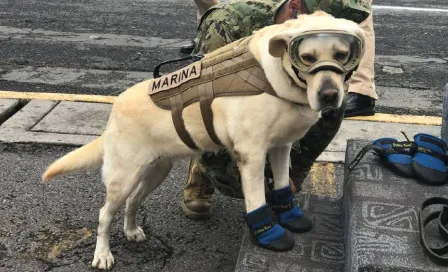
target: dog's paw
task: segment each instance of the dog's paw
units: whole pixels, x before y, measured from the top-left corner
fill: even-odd
[[[135,228],[137,229],[128,230],[124,230],[126,236],[128,241],[132,241],[141,242],[147,239],[146,238],[146,237],[143,230],[139,227]]]
[[[95,252],[94,258],[92,262],[92,267],[100,269],[107,270],[111,269],[114,264],[114,259],[112,254],[109,249],[109,251],[105,252]]]

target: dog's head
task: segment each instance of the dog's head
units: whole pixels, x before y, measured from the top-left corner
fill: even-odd
[[[307,97],[311,107],[317,111],[341,107],[345,90],[349,79],[357,67],[364,52],[364,46],[365,38],[363,30],[355,23],[344,19],[337,19],[323,12],[319,12],[312,15],[301,15],[298,19],[287,21],[281,31],[269,40],[269,52],[273,57],[281,58],[283,68],[297,85],[307,90]]]

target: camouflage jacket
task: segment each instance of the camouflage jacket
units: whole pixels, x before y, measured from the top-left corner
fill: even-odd
[[[255,31],[275,23],[275,18],[279,9],[287,0],[230,0],[230,1],[211,7],[202,17],[198,29],[198,35],[195,40],[195,45],[194,54],[200,53],[204,54],[215,50],[225,45],[250,35]],[[306,0],[302,2],[307,5],[307,9],[311,12],[318,10],[322,10],[329,13],[338,18],[343,18],[360,23],[368,17],[372,9],[368,0]]]
[[[198,34],[195,40],[195,49],[193,53],[208,53],[217,49],[225,45],[244,37],[252,35],[253,32],[267,26],[275,24],[275,17],[278,10],[287,0],[260,0],[256,1],[250,0],[230,0],[228,2],[216,5],[209,9],[202,17],[198,29]]]
[[[244,37],[249,36],[255,31],[275,23],[275,18],[278,11],[287,0],[230,0],[228,2],[216,5],[210,8],[202,17],[198,29],[198,34],[195,40],[195,45],[194,54],[201,53],[205,54],[215,50],[225,45]],[[371,6],[367,0],[306,0],[302,2],[307,5],[307,9],[311,12],[318,10],[326,11],[336,17],[352,20],[359,23],[368,17],[371,11]]]

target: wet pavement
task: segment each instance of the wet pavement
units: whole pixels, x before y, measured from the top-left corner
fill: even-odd
[[[92,271],[90,266],[93,256],[98,218],[98,212],[104,201],[105,191],[100,179],[99,171],[66,176],[45,184],[40,182],[40,176],[47,165],[73,148],[69,147],[28,144],[0,144],[0,215],[0,271],[31,271]],[[213,217],[207,221],[195,221],[187,218],[181,213],[180,202],[183,182],[186,177],[187,160],[177,162],[165,182],[149,196],[140,209],[137,219],[149,239],[142,243],[128,242],[122,231],[123,221],[123,209],[119,212],[112,223],[111,236],[111,249],[116,261],[115,271],[234,271],[243,234],[245,229],[242,217],[244,210],[242,201],[228,198],[217,193]]]

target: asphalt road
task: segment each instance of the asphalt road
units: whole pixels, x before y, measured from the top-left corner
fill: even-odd
[[[59,178],[49,183],[40,183],[40,176],[49,163],[72,149],[71,147],[32,145],[10,145],[0,144],[0,272],[28,272],[46,271],[69,272],[92,271],[90,266],[93,256],[99,208],[104,204],[105,191],[98,171]],[[235,265],[245,227],[243,221],[244,206],[241,200],[227,198],[217,193],[213,217],[207,221],[194,221],[183,216],[179,203],[186,174],[187,161],[178,161],[166,181],[147,198],[139,212],[138,221],[145,232],[148,240],[142,243],[128,242],[123,233],[123,209],[119,212],[112,224],[111,237],[111,249],[116,261],[115,271],[234,271]]]
[[[0,90],[98,94],[115,95],[137,82],[150,77],[153,67],[161,61],[183,56],[179,51],[180,46],[195,36],[196,19],[194,2],[189,0],[140,0],[122,1],[66,0],[62,1],[50,0],[43,1],[3,0],[0,4]],[[445,0],[375,0],[374,19],[376,38],[376,82],[379,95],[378,111],[388,113],[441,115],[442,90],[448,79],[448,50],[445,43],[448,32],[448,5]],[[400,9],[403,7],[410,7],[418,9]]]

